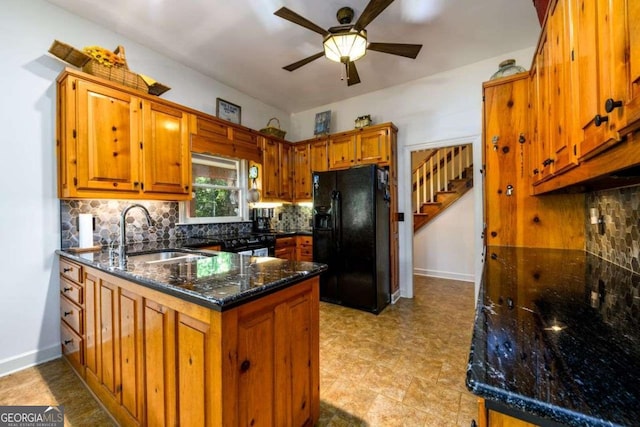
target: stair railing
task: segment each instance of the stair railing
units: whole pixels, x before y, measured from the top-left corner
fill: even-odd
[[[468,167],[472,166],[472,145],[468,144],[460,146],[441,148],[430,153],[412,172],[413,198],[412,196],[414,213],[420,212],[420,207],[425,203],[432,203],[436,201],[436,194],[440,191],[447,191],[449,181],[453,179],[460,179],[464,177],[464,173]]]

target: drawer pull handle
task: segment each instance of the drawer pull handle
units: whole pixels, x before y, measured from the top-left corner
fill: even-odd
[[[63,317],[66,317],[74,313],[71,311],[67,311],[69,312],[64,312]]]
[[[63,273],[65,273],[69,272],[73,270],[73,268],[64,268],[63,271]]]
[[[65,293],[70,291],[73,289],[70,287],[66,287],[63,289],[63,293],[64,291]]]
[[[64,343],[64,345],[67,345],[73,342],[73,340],[65,340]]]
[[[605,109],[607,113],[609,113],[613,112],[615,108],[620,108],[623,106],[623,102],[620,100],[617,101],[611,98],[610,98],[606,100],[605,105]]]

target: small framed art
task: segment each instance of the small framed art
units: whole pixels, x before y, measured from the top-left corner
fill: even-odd
[[[331,115],[331,111],[330,110],[319,113],[317,113],[315,117],[315,122],[314,135],[325,135],[329,133],[330,129]]]
[[[226,120],[233,123],[241,124],[241,107],[237,105],[227,101],[220,98],[216,98],[216,116],[221,119]]]

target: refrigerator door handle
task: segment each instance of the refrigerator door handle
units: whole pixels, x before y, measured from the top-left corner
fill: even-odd
[[[334,212],[333,219],[334,240],[336,248],[337,253],[340,253],[341,247],[342,236],[341,227],[342,220],[341,215],[342,215],[341,208],[341,195],[340,191],[335,190],[332,194],[332,201]]]

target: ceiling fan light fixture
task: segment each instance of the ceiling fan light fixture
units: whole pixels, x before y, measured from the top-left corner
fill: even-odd
[[[342,63],[355,61],[365,55],[367,46],[367,39],[366,30],[357,31],[352,30],[334,33],[329,35],[324,39],[323,45],[325,56],[332,61]]]

